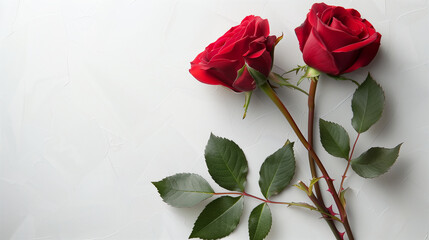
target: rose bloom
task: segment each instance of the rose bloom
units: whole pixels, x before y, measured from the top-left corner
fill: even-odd
[[[367,20],[361,18],[360,13],[354,9],[344,9],[343,7],[331,6],[321,3],[316,3],[312,7],[304,23],[299,27],[295,29],[305,63],[310,66],[322,72],[334,75],[351,72],[370,63],[377,53],[379,48],[381,36]]]
[[[237,79],[237,71],[241,69],[246,63],[266,76],[270,73],[272,66],[274,48],[276,41],[276,36],[269,36],[269,25],[268,20],[255,16],[251,15],[244,18],[238,26],[233,27],[213,43],[206,47],[191,63],[190,73],[198,80],[204,83],[214,85],[222,85],[231,89],[237,92],[245,92],[254,90],[256,86],[255,82],[246,69]]]

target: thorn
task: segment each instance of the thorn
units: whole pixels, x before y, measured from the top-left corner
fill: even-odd
[[[337,194],[335,193],[334,193],[330,190],[332,189],[327,189],[328,192],[332,194],[331,195]]]
[[[320,177],[323,178],[329,181],[330,179],[330,181],[334,181],[336,180],[329,177],[323,176]]]
[[[343,240],[344,240],[344,236],[345,232],[339,232],[340,238]]]
[[[331,206],[327,208],[327,209],[332,216],[337,216],[338,215],[339,217],[339,214],[334,212],[333,209],[333,205],[331,205]]]

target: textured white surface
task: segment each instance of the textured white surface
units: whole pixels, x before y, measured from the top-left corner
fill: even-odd
[[[222,190],[210,179],[204,163],[203,150],[211,132],[234,140],[242,147],[249,161],[248,192],[260,196],[257,183],[260,164],[265,157],[279,148],[286,138],[297,141],[289,126],[272,103],[259,90],[253,95],[247,118],[242,120],[244,96],[219,87],[201,84],[188,73],[189,62],[210,43],[247,15],[254,14],[269,19],[272,34],[285,36],[276,49],[275,70],[286,70],[303,63],[293,29],[302,23],[313,1],[139,0],[0,0],[0,239],[186,239],[204,203],[190,209],[177,209],[164,204],[151,183],[178,172],[195,172],[207,178],[217,192]],[[396,239],[428,240],[429,231],[428,156],[429,116],[429,83],[427,75],[429,68],[429,4],[427,0],[358,0],[326,2],[332,4],[355,8],[383,35],[381,51],[371,65],[347,76],[362,81],[369,70],[386,91],[386,107],[381,121],[363,135],[357,147],[357,154],[374,145],[392,147],[404,141],[400,157],[389,173],[370,181],[352,174],[345,182],[351,189],[348,199],[349,217],[357,240]],[[333,239],[329,229],[317,213],[281,206],[272,206],[274,220],[269,239]],[[317,94],[317,117],[340,123],[350,132],[352,140],[356,136],[350,124],[351,115],[350,102],[355,85],[322,77]],[[296,91],[279,89],[279,93],[300,126],[306,126],[306,97]],[[345,165],[343,160],[332,158],[319,145],[315,146],[332,177],[339,179]],[[293,181],[310,179],[305,149],[297,142],[295,150],[298,162],[297,172]],[[246,198],[244,217],[235,232],[225,239],[247,239],[247,217],[258,201]],[[281,201],[307,201],[301,191],[291,188],[274,199]]]

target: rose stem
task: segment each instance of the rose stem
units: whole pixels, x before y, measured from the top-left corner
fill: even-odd
[[[281,204],[285,205],[302,207],[302,204],[293,202],[284,202],[272,201],[267,199],[263,199],[253,195],[249,194],[245,192],[219,192],[217,193],[210,193],[213,195],[237,195],[251,197],[258,200],[262,201],[266,203],[277,204]],[[341,220],[332,215],[328,213],[328,211],[324,212],[321,212],[324,218],[329,218],[327,217],[334,218],[339,221]],[[310,198],[317,207],[320,204],[313,194],[311,199],[311,196]],[[337,239],[340,240],[341,240],[339,233]],[[321,211],[319,207],[316,208],[320,210],[318,211]],[[308,187],[306,189],[308,192]]]
[[[315,101],[315,97],[318,79],[317,81],[317,78],[312,78],[311,81],[308,98],[308,141],[310,148],[313,148],[313,141],[314,117]],[[318,178],[318,176],[316,168],[315,163],[310,153],[308,153],[309,163],[312,176],[312,178]],[[316,182],[314,186],[316,193],[316,195],[320,202],[324,205],[323,196],[322,196],[318,182]]]
[[[352,148],[352,150],[349,157],[347,166],[342,177],[342,180],[340,186],[339,191],[338,195],[339,194],[344,190],[343,188],[343,184],[346,177],[346,175],[350,166],[352,157],[355,149],[355,147],[359,138],[360,134],[359,132],[358,134]]]
[[[314,116],[315,104],[315,98],[318,79],[317,77],[313,77],[311,80],[308,98],[308,140],[309,146],[313,149]],[[314,187],[319,204],[319,208],[325,212],[327,211],[320,189],[319,183],[317,181],[314,185]],[[315,163],[309,152],[308,154],[309,164],[312,178],[318,178],[318,176],[316,168]],[[325,217],[325,220],[331,229],[337,239],[341,239],[341,238],[333,220]]]
[[[339,232],[336,227],[333,220],[326,215],[322,213],[323,218],[325,219],[329,226],[332,232],[337,240],[342,240],[342,239]],[[312,195],[307,194],[310,199],[320,211],[324,212],[328,212],[328,211],[321,201],[312,193],[310,194]],[[305,189],[308,194],[309,190],[307,186],[301,180],[298,184],[303,188]]]
[[[280,110],[287,120],[297,136],[301,142],[308,151],[315,162],[319,168],[326,182],[337,207],[340,213],[341,219],[347,233],[349,240],[354,240],[352,233],[345,210],[336,192],[335,187],[333,184],[333,181],[329,176],[324,166],[317,155],[311,147],[305,138],[292,117],[287,109],[280,100],[275,92],[267,82],[266,82],[262,84],[261,83],[260,87]]]
[[[220,192],[218,193],[211,193],[214,195],[238,195],[251,197],[264,202],[266,203],[279,204],[292,205],[296,205],[293,203],[286,202],[282,202],[272,201],[267,199],[263,199],[253,195],[249,194],[245,192]]]

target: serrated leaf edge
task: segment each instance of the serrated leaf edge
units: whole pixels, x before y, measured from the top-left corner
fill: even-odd
[[[260,205],[264,205],[263,208],[268,207],[268,208],[270,212],[270,214],[272,219],[271,211],[267,203],[262,203],[260,204],[253,209],[255,209]],[[262,215],[263,209],[262,209],[258,217],[258,222],[257,226],[259,226],[260,220]],[[264,238],[270,233],[272,227],[272,223],[271,221],[270,228],[269,227],[268,231]],[[253,238],[250,238],[250,227],[249,229],[249,238],[250,240]],[[255,234],[256,233],[258,228],[256,228]],[[249,223],[250,221],[250,215],[249,217]]]
[[[217,139],[229,141],[230,142],[237,146],[239,150],[243,153],[244,159],[246,162],[245,173],[246,171],[246,178],[245,176],[244,181],[242,184],[238,181],[237,176],[234,175],[232,170],[230,169],[229,165],[225,162],[224,161],[225,165],[233,178],[234,178],[235,182],[241,191],[243,191],[245,190],[245,186],[247,182],[248,167],[248,163],[243,150],[242,150],[240,146],[233,141],[227,138],[217,136],[212,133],[210,135],[209,142],[213,137],[213,139]],[[213,177],[210,171],[209,169],[209,171],[210,175],[215,182],[220,186],[224,188],[224,187],[219,184]],[[208,143],[205,148],[204,155],[205,157],[208,145]],[[232,189],[227,189],[230,190]]]
[[[334,122],[327,121],[321,118],[319,120],[319,129],[321,132],[321,122],[324,122],[335,125],[339,127],[341,128],[339,129],[345,130],[343,131],[347,134],[348,140],[348,149],[347,156],[342,156],[339,158],[343,158],[347,160],[348,160],[350,152],[350,138],[346,130],[341,125]],[[339,150],[340,149],[341,149],[335,140],[334,142],[336,146],[337,144]],[[323,143],[322,144],[322,145],[327,152],[332,155],[332,154],[327,151]],[[320,133],[320,138],[322,138],[321,134]],[[334,155],[332,156],[337,157],[339,156],[334,156]],[[332,136],[331,134],[328,135]],[[322,143],[322,140],[321,141]]]
[[[242,196],[239,197],[231,197],[232,198],[236,198],[237,200],[233,205],[212,221],[209,223],[211,223],[218,219],[222,216],[228,211],[232,208],[241,200],[243,200],[242,204],[244,208],[244,197]],[[194,229],[195,227],[195,222],[190,236],[189,235],[189,239],[198,237],[199,238],[198,236],[193,236]],[[241,215],[240,218],[239,217],[236,227],[227,235],[223,237],[225,237],[230,235],[235,229],[238,225],[241,219]],[[225,197],[229,197],[231,196],[225,196],[218,198],[212,201],[212,202],[218,199]],[[201,229],[200,230],[200,231],[208,226],[209,224],[206,225],[206,226]],[[220,238],[211,238],[212,240],[217,239],[222,239]],[[206,208],[208,206],[207,204]],[[202,213],[201,211],[200,215]],[[198,218],[197,219],[198,221]]]
[[[359,86],[356,90],[354,94],[353,93],[352,102],[352,110],[354,113],[353,104],[353,99],[357,91],[360,87],[364,86],[365,82],[369,79],[370,79],[380,88],[383,95],[383,102],[382,106],[383,106],[382,110],[378,118],[373,124],[374,124],[381,118],[384,111],[385,101],[385,94],[383,89],[379,83],[374,80],[369,72],[368,73],[366,80],[361,84]],[[358,133],[362,133],[368,130],[372,125],[366,130],[364,131],[362,131],[362,125],[364,121],[363,120],[360,124],[359,128],[358,129],[360,130],[355,129],[353,125],[353,127]],[[352,122],[353,123],[354,114],[353,113]],[[367,107],[366,109],[365,107],[365,112],[366,112]],[[365,117],[365,113],[363,114]],[[368,106],[368,105],[369,104],[365,105]]]
[[[159,181],[153,181],[151,182],[155,187],[163,202],[170,206],[178,208],[182,208],[173,205],[165,201],[165,200],[161,193],[159,188],[158,187],[161,182],[169,178],[179,175],[195,175],[200,177],[205,180],[210,188],[211,188],[212,192],[208,192],[192,191],[186,191],[180,190],[180,192],[199,193],[211,195],[213,196],[215,192],[214,191],[213,189],[207,181],[207,180],[202,177],[201,175],[194,173],[176,173],[176,174],[169,176],[165,177]],[[170,188],[174,190],[179,191],[178,189]],[[209,197],[203,200],[202,201],[206,200],[212,196],[209,196]]]
[[[356,173],[357,174],[362,177],[368,179],[372,179],[380,176],[385,174],[390,171],[391,168],[397,160],[399,156],[400,150],[402,146],[403,143],[401,143],[396,146],[392,148],[380,147],[372,147],[375,148],[386,149],[390,150],[393,149],[398,148],[398,152],[396,156],[394,161],[392,162],[391,166],[388,167],[384,172],[379,175],[372,177],[366,177],[362,176],[355,171]],[[354,170],[353,164],[354,165],[353,161],[357,159],[352,159],[351,162],[351,166],[353,170]],[[371,148],[370,149],[360,155],[358,158],[362,155],[368,152]]]
[[[272,185],[274,181],[274,179],[276,175],[279,170],[279,168],[277,167],[275,172],[276,173],[272,175],[275,176],[272,178],[266,192],[264,193],[262,193],[266,199],[267,199],[273,196],[274,195],[269,196],[268,197],[269,189],[270,191]],[[286,142],[286,143],[283,147],[279,149],[275,152],[266,158],[267,159],[273,155],[278,151],[284,147],[288,147],[291,144],[292,155],[295,159],[295,155],[293,150],[294,142]],[[286,186],[290,184],[290,182],[295,174],[296,170],[296,164],[294,164],[294,168],[293,172],[292,177],[288,184],[286,184]],[[276,165],[279,166],[280,164]],[[262,164],[263,165],[265,162]],[[262,170],[262,165],[261,168]],[[275,195],[277,194],[273,194]]]

